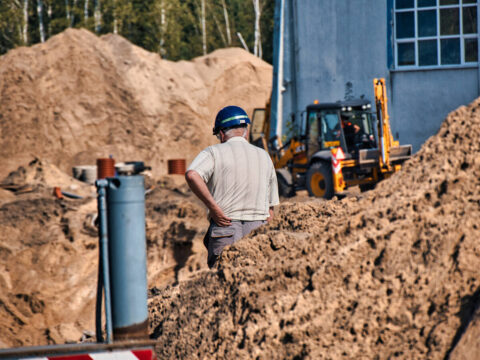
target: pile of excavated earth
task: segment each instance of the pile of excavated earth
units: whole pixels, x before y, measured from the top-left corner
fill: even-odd
[[[184,158],[189,162],[201,148],[213,142],[210,121],[219,107],[233,102],[250,110],[263,105],[269,96],[272,67],[240,49],[225,49],[189,62],[170,63],[113,35],[99,38],[84,30],[69,30],[41,45],[17,49],[0,58],[0,128],[2,132],[0,206],[0,347],[87,341],[93,336],[98,250],[95,187],[71,178],[71,166],[93,164],[96,158],[113,154],[117,160],[142,160],[153,167],[146,175],[146,206],[150,331],[157,344],[158,358],[324,359],[351,358],[386,359],[476,359],[480,349],[480,248],[480,99],[451,113],[441,127],[399,173],[379,184],[375,190],[328,201],[302,197],[283,199],[274,220],[224,251],[217,269],[207,269],[202,239],[208,225],[203,207],[187,188],[181,176],[166,176],[166,161],[171,158]],[[56,198],[52,192],[55,186],[83,198]]]
[[[216,140],[212,135],[213,120],[216,112],[224,106],[232,104],[243,106],[250,115],[254,107],[264,107],[271,90],[272,66],[241,49],[236,48],[219,50],[191,61],[174,62],[162,60],[158,54],[151,53],[133,45],[120,36],[107,35],[100,38],[85,30],[70,29],[45,43],[28,48],[15,49],[0,58],[0,120],[2,137],[0,151],[2,162],[0,174],[4,176],[35,157],[49,161],[70,175],[72,166],[94,164],[97,158],[112,155],[119,161],[140,160],[152,166],[153,175],[158,176],[167,174],[167,160],[181,158],[191,161],[198,151]]]
[[[480,352],[480,280],[478,275],[480,256],[480,99],[465,107],[461,107],[448,116],[438,133],[427,141],[419,152],[395,176],[379,184],[375,190],[338,201],[283,202],[274,221],[224,251],[217,271],[204,272],[178,286],[167,288],[151,299],[150,307],[152,334],[158,341],[159,357],[165,358],[320,359],[354,358],[375,359],[477,359]]]
[[[147,242],[149,283],[151,287],[177,283],[206,266],[202,239],[208,224],[205,210],[188,189],[181,175],[167,175],[168,159],[185,159],[187,165],[201,149],[217,141],[212,135],[213,119],[220,108],[230,104],[242,106],[250,113],[257,107],[263,107],[270,96],[273,67],[240,48],[223,49],[189,61],[171,62],[135,46],[120,36],[110,35],[99,37],[85,30],[70,29],[41,44],[28,48],[16,48],[0,58],[0,156],[2,163],[0,170],[0,347],[35,345],[70,342],[90,338],[94,329],[94,313],[97,276],[98,238],[95,220],[97,211],[95,187],[72,178],[72,166],[94,165],[97,159],[112,155],[118,161],[142,161],[153,169],[146,173]],[[55,186],[65,193],[77,195],[83,199],[57,198],[52,194]]]

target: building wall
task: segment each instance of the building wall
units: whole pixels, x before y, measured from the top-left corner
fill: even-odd
[[[447,114],[459,106],[470,102],[479,95],[478,68],[447,70],[415,71],[390,71],[388,61],[390,43],[387,15],[391,1],[379,0],[285,0],[285,35],[283,114],[284,129],[293,112],[298,120],[306,106],[316,100],[323,102],[331,102],[344,99],[348,96],[362,97],[373,100],[373,79],[377,77],[385,77],[388,85],[389,107],[394,135],[398,133],[402,144],[412,143],[415,152],[427,138],[435,133]]]
[[[466,105],[479,96],[478,83],[478,72],[477,68],[465,69],[436,70],[428,71],[413,71],[391,72],[390,112],[392,119],[392,127],[395,138],[398,134],[401,143],[411,143],[415,152],[419,150],[421,146],[428,138],[436,133],[448,113],[462,105]]]

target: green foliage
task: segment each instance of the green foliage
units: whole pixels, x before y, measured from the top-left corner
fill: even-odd
[[[189,59],[203,54],[201,18],[201,0],[43,0],[43,11],[42,16],[46,39],[70,27],[87,29],[100,35],[116,32],[133,43],[150,51],[157,52],[164,58],[172,60]],[[228,10],[231,40],[229,45],[222,0],[205,0],[207,53],[219,48],[231,46],[242,47],[237,33],[241,33],[251,52],[254,44],[254,24],[255,14],[252,0],[223,0]],[[25,0],[0,0],[0,55],[17,46],[36,44],[40,41],[39,20],[37,9],[38,0],[28,0],[28,31],[26,44],[23,37]],[[268,62],[272,62],[274,0],[261,0],[262,13],[261,26],[263,57]],[[100,9],[100,24],[95,19],[95,8]],[[84,13],[87,4],[87,17]]]
[[[20,1],[6,0],[0,0],[0,54],[3,54],[13,47],[23,45],[22,34],[23,27],[22,26],[22,10]]]

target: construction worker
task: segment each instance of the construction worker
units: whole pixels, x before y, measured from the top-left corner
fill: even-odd
[[[204,239],[204,243],[208,251],[207,263],[210,268],[214,266],[224,247],[232,244],[255,229],[273,218],[274,206],[279,204],[278,188],[275,170],[269,155],[266,151],[248,143],[248,125],[250,121],[246,113],[242,108],[235,106],[227,106],[218,112],[212,133],[220,140],[219,144],[208,147],[199,153],[187,170],[185,177],[190,188],[207,207],[209,212],[210,225]]]

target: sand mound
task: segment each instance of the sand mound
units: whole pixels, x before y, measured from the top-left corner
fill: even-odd
[[[25,166],[21,166],[4,178],[1,185],[8,186],[13,185],[23,192],[43,189],[47,193],[53,193],[53,188],[58,187],[63,191],[84,197],[88,196],[95,197],[95,187],[80,181],[64,173],[48,161],[36,158]],[[42,194],[45,192],[35,191]]]
[[[141,160],[152,167],[153,178],[146,179],[150,190],[146,198],[149,284],[153,288],[175,283],[206,267],[202,237],[207,226],[204,209],[185,187],[183,179],[165,176],[167,158],[184,158],[189,162],[202,148],[217,140],[211,134],[212,120],[219,108],[228,104],[242,105],[250,114],[254,107],[263,106],[270,94],[272,66],[240,49],[223,49],[192,61],[170,62],[133,45],[119,36],[107,35],[100,38],[85,30],[70,29],[44,43],[28,48],[18,48],[0,58],[0,119],[2,167],[0,173],[1,185],[13,185],[13,191],[0,188],[0,347],[57,343],[79,340],[93,331],[98,249],[97,230],[93,223],[96,213],[95,188],[75,180],[69,175],[73,165],[94,164],[96,158],[113,154],[117,161]],[[51,193],[56,185],[65,191],[84,196],[79,200],[68,199],[58,200]]]
[[[37,157],[48,161],[70,174],[72,165],[93,164],[96,158],[112,155],[119,161],[140,160],[152,166],[154,176],[167,173],[166,160],[170,158],[185,158],[190,162],[198,151],[216,140],[211,134],[212,120],[219,109],[228,104],[236,104],[245,107],[250,114],[254,107],[263,106],[270,94],[272,70],[270,65],[241,49],[222,49],[192,61],[170,62],[131,44],[119,35],[107,35],[100,38],[85,30],[70,29],[34,47],[13,50],[0,58],[0,127],[2,135],[0,157],[5,160],[0,171],[0,178]]]
[[[467,107],[462,107],[449,115],[440,129],[406,165],[402,171],[364,195],[331,202],[283,203],[275,221],[224,252],[218,272],[209,272],[179,286],[167,289],[151,301],[152,333],[159,340],[160,357],[211,358],[272,358],[276,359],[367,358],[375,359],[400,358],[465,358],[479,350],[477,310],[480,304],[479,253],[480,226],[477,220],[480,213],[480,103],[479,99]]]
[[[43,185],[33,186],[39,181],[31,176],[36,174],[48,183],[51,174],[58,175],[59,179],[69,180],[67,176],[46,161],[36,159],[28,168],[21,168],[9,175],[8,179],[32,185],[30,192],[10,193],[0,208],[0,347],[39,345],[80,341],[93,335],[97,276],[98,238],[95,222],[97,210],[96,200],[91,196],[76,200],[67,198],[59,200]],[[208,226],[203,208],[176,178],[167,176],[157,181],[147,179],[150,190],[146,197],[146,221],[148,256],[148,286],[153,289],[186,280],[194,273],[205,269],[205,251],[202,244],[204,229]]]

